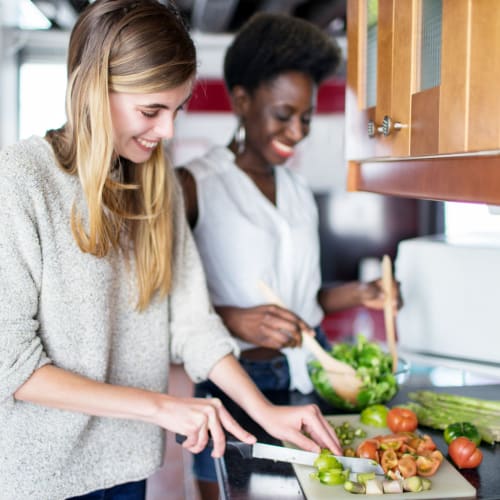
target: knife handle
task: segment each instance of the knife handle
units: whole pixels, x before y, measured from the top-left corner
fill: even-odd
[[[231,436],[226,436],[226,446],[231,447],[237,450],[243,458],[247,459],[252,458],[252,449],[253,445],[249,444],[243,442],[238,440]],[[184,435],[176,433],[175,439],[178,444],[181,444],[188,438]],[[213,448],[213,441],[210,437],[206,447]]]

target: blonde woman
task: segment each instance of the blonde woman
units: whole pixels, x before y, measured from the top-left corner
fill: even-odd
[[[238,348],[211,307],[199,258],[184,218],[184,209],[171,170],[162,152],[162,141],[172,136],[175,116],[190,96],[196,69],[195,47],[176,10],[153,0],[97,0],[83,12],[71,34],[68,61],[67,123],[59,130],[50,130],[44,138],[33,137],[5,149],[0,155],[0,215],[3,225],[0,247],[0,485],[2,499],[55,500],[69,498],[144,499],[145,479],[162,465],[165,429],[186,435],[185,448],[195,453],[205,448],[209,435],[214,439],[213,457],[222,456],[225,446],[224,430],[249,443],[256,439],[238,425],[217,399],[177,398],[166,394],[169,362],[183,363],[194,382],[210,379],[232,398],[271,434],[314,452],[325,446],[339,453],[338,441],[316,406],[276,407],[266,400],[233,357]]]

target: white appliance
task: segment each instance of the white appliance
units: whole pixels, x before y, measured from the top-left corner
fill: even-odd
[[[404,305],[397,316],[397,330],[400,348],[408,357],[421,356],[438,364],[457,367],[472,368],[486,374],[500,377],[500,236],[468,235],[460,238],[447,239],[438,236],[417,238],[402,241],[399,245],[395,268],[396,279],[400,282]]]

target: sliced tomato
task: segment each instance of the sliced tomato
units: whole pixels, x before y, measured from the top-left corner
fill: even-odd
[[[374,439],[366,439],[358,446],[356,452],[356,456],[363,458],[368,458],[379,462],[379,455],[378,451],[379,443]]]
[[[415,458],[410,455],[404,455],[398,460],[397,467],[404,478],[415,476],[417,473],[417,466]]]
[[[380,464],[382,467],[385,473],[386,473],[390,470],[395,468],[398,464],[398,459],[397,455],[395,451],[391,449],[390,449],[383,451],[383,452],[380,459]]]
[[[384,441],[380,443],[380,447],[382,450],[386,450],[391,449],[396,451],[400,449],[403,443],[401,441],[397,440],[394,440],[390,441]]]
[[[416,458],[417,473],[419,476],[426,477],[434,475],[442,462],[437,457],[427,456],[423,456],[421,455]]]
[[[427,451],[431,451],[436,450],[437,446],[429,435],[424,435],[422,436],[421,436],[417,446],[416,445],[416,450],[418,454],[425,454],[422,452]]]
[[[391,449],[398,450],[407,442],[408,442],[409,438],[406,434],[402,433],[394,433],[396,434],[391,434],[379,436],[376,439],[379,441],[381,450]]]
[[[401,453],[408,453],[412,455],[416,455],[416,449],[412,447],[405,443],[403,443],[399,449],[398,451]]]
[[[444,459],[444,457],[441,451],[439,450],[433,450],[431,453],[431,457],[439,461],[439,463],[442,463]]]

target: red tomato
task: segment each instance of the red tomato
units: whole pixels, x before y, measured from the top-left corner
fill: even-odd
[[[440,457],[428,456],[417,456],[416,462],[417,472],[419,476],[426,477],[434,475],[441,463]]]
[[[459,469],[468,468],[476,468],[481,462],[483,457],[482,453],[471,440],[463,436],[461,436],[452,441],[449,445],[448,452],[453,461]]]
[[[410,455],[403,455],[398,461],[397,466],[401,474],[405,478],[415,476],[417,473],[417,467],[416,463],[415,458]]]
[[[387,416],[387,424],[389,428],[393,433],[402,432],[411,432],[415,431],[418,425],[417,415],[412,410],[405,408],[395,407],[390,410]]]
[[[427,451],[431,451],[436,450],[436,445],[432,439],[429,435],[423,435],[420,439],[416,447],[417,454],[421,454],[425,455],[426,450]]]
[[[379,462],[378,445],[378,441],[371,439],[366,439],[359,445],[356,451],[356,455],[361,458],[368,458]]]
[[[434,450],[430,452],[430,456],[434,459],[438,461],[440,463],[442,463],[444,459],[444,457],[440,450]]]
[[[386,473],[390,470],[395,468],[398,464],[398,459],[397,455],[395,451],[391,449],[388,449],[383,452],[381,456],[380,463],[385,473]]]
[[[403,433],[398,433],[396,434],[390,434],[378,436],[376,438],[379,442],[381,450],[389,449],[400,450],[401,448],[409,439],[408,435]]]

